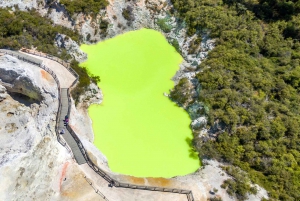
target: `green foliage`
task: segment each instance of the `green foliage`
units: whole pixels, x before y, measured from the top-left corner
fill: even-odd
[[[101,19],[100,24],[99,26],[101,31],[99,32],[103,35],[106,36],[107,31],[109,24],[109,22],[105,20]]]
[[[224,0],[223,2],[231,7],[235,6],[236,10],[237,10],[238,14],[244,14],[247,10],[247,9],[252,11],[256,16],[267,21],[286,20],[290,20],[292,16],[299,14],[300,10],[300,4],[298,0]]]
[[[191,94],[190,94],[188,89],[190,86],[190,84],[187,78],[182,78],[172,91],[170,93],[170,98],[176,102],[180,105],[182,106],[188,104],[188,103],[191,98]]]
[[[126,20],[130,22],[134,20],[135,19],[133,13],[132,14],[133,9],[129,6],[127,6],[127,7],[123,9],[122,14],[122,15]]]
[[[294,39],[300,40],[300,15],[296,15],[298,16],[293,16],[291,20],[287,22],[287,25],[283,33],[285,37],[285,38],[289,38],[290,37]]]
[[[65,49],[58,49],[54,44],[55,36],[59,33],[65,34],[69,37],[78,42],[80,38],[78,33],[60,26],[54,25],[50,20],[40,16],[38,13],[33,10],[26,12],[20,11],[10,12],[5,9],[0,9],[0,48],[5,48],[17,50],[23,47],[29,48],[33,47],[37,47],[37,50],[46,53],[56,56],[62,59],[70,59],[70,55],[68,55]],[[91,81],[95,83],[100,82],[100,77],[93,75],[89,76],[87,69],[79,67],[77,62],[73,60],[70,66],[79,74],[79,83],[76,88],[72,92],[75,101],[78,101],[78,97],[85,92],[85,88],[89,85]]]
[[[176,39],[172,39],[170,43],[175,49],[176,51],[180,53],[180,47],[178,41]]]
[[[74,69],[79,76],[79,82],[76,86],[75,89],[72,90],[71,94],[74,100],[76,105],[79,101],[79,99],[80,95],[84,94],[87,88],[90,84],[92,82],[96,84],[100,82],[100,77],[98,76],[93,75],[88,72],[87,68],[83,67],[80,67],[78,62],[76,60],[72,60],[71,64],[70,65],[72,69]]]
[[[37,48],[40,51],[66,59],[71,58],[67,55],[65,50],[60,50],[54,45],[54,41],[56,34],[61,33],[67,35],[77,42],[80,40],[79,34],[71,30],[58,25],[54,25],[50,20],[40,16],[36,11],[32,10],[28,12],[25,12],[17,10],[15,12],[11,12],[6,9],[0,9],[0,48],[6,48],[18,50],[22,47],[31,48],[32,46]]]
[[[286,19],[290,19],[292,15],[297,15],[300,11],[300,5],[299,1],[295,0],[294,1],[286,0],[259,0],[259,4],[258,5],[254,5],[254,11],[257,15],[263,19],[271,20]]]
[[[166,33],[169,33],[171,31],[172,27],[172,26],[168,24],[168,19],[166,18],[161,18],[163,19],[158,19],[156,23],[160,28],[161,29]]]
[[[248,193],[255,194],[257,193],[257,189],[256,188],[251,186],[250,183],[250,181],[247,175],[238,168],[231,166],[226,166],[228,167],[224,167],[225,171],[235,179],[229,179],[225,180],[221,187],[227,189],[227,192],[229,195],[237,197],[237,199],[242,201],[248,199]]]
[[[101,9],[103,9],[109,4],[107,0],[60,0],[60,4],[64,5],[66,9],[71,16],[75,14],[75,13],[79,13],[90,14],[94,15],[98,14]]]
[[[216,46],[209,54],[207,59],[198,67],[202,72],[197,75],[201,88],[198,100],[204,103],[209,108],[208,113],[209,125],[212,129],[216,123],[224,124],[224,132],[218,135],[217,140],[204,143],[196,142],[198,152],[203,156],[225,161],[239,167],[248,173],[250,179],[267,189],[271,198],[279,200],[300,200],[300,129],[300,87],[300,42],[293,39],[299,39],[300,21],[298,10],[299,1],[260,1],[260,5],[255,4],[255,1],[225,1],[226,5],[218,0],[191,1],[177,0],[171,0],[175,8],[188,25],[188,35],[198,32],[208,31],[211,37],[216,39]],[[254,191],[235,180],[226,182],[223,186],[231,193],[241,195],[241,200],[247,192]],[[260,10],[263,15],[258,14],[256,7],[262,5],[272,9],[268,11]],[[185,85],[174,89],[175,96],[177,90],[183,92]],[[289,8],[290,4],[295,9],[291,12],[288,8],[286,13],[283,12],[285,7]],[[266,22],[260,20],[255,16],[261,16]],[[271,20],[275,13],[277,17]],[[183,99],[178,94],[178,100]]]

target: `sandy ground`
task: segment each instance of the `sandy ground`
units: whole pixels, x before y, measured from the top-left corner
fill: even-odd
[[[69,88],[76,78],[62,65],[55,61],[42,57],[41,57],[23,52],[21,53],[26,54],[33,57],[43,60],[43,64],[52,70],[57,76],[59,80],[62,89],[63,88]]]

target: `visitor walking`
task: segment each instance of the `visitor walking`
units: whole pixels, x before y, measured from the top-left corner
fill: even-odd
[[[65,118],[64,122],[66,126],[68,124],[69,120],[68,115],[66,115]]]
[[[63,128],[61,131],[61,134],[64,134],[65,132]]]

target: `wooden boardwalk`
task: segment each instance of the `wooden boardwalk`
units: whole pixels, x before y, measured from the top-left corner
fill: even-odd
[[[25,54],[15,51],[8,50],[2,49],[1,48],[1,53],[12,55],[15,57],[20,58],[24,58],[20,60],[30,61],[30,62],[35,64],[36,65],[40,65],[44,62],[41,59],[35,58],[31,56],[29,56]]]
[[[67,88],[61,88],[61,111],[59,115],[59,123],[58,127],[60,131],[63,129],[64,129],[65,133],[63,134],[62,135],[65,140],[71,149],[76,160],[79,165],[86,163],[86,161],[77,143],[72,136],[68,130],[67,130],[65,125],[64,124],[64,120],[66,115],[68,115],[69,102],[68,99],[68,93]]]
[[[5,50],[0,49],[0,53],[9,54],[29,63],[36,65],[45,70],[52,76],[57,83],[59,92],[59,104],[56,121],[56,125],[57,139],[61,145],[63,145],[67,150],[72,152],[75,159],[79,165],[87,163],[93,171],[102,177],[113,186],[117,188],[126,188],[142,190],[163,192],[170,193],[181,194],[185,194],[188,201],[195,201],[191,190],[180,189],[172,188],[168,188],[152,186],[147,186],[124,183],[118,181],[110,177],[110,175],[95,165],[89,157],[86,150],[77,135],[70,126],[65,127],[64,120],[66,115],[70,116],[71,103],[70,99],[69,88],[61,88],[60,83],[55,73],[49,68],[42,64],[42,61],[36,58],[32,58],[31,56],[22,54],[23,53],[17,53],[13,51]],[[72,69],[67,66],[64,66],[77,78],[71,85],[73,87],[78,80],[78,75]],[[65,133],[61,135],[59,132],[64,129]],[[61,137],[63,137],[65,142],[62,141]]]

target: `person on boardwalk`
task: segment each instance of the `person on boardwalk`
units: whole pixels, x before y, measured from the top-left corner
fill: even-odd
[[[61,134],[64,134],[65,132],[63,128],[61,131]]]
[[[68,114],[67,116],[66,114],[65,119],[64,121],[66,125],[67,125],[69,121]]]

